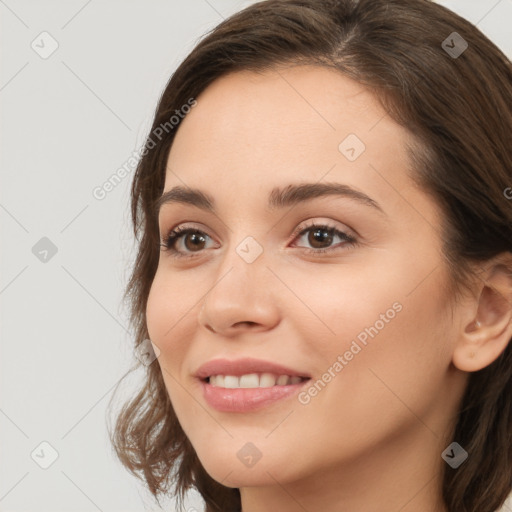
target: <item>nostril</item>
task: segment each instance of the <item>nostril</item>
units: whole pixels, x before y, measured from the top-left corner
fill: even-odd
[[[242,321],[244,322],[239,322],[236,324],[234,325],[238,326],[240,325],[244,326],[249,326],[257,325],[257,323],[256,322],[248,321]]]

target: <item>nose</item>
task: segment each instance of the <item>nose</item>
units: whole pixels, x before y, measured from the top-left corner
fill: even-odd
[[[209,290],[204,297],[198,317],[199,324],[210,331],[228,337],[232,337],[245,332],[259,332],[268,330],[273,328],[279,323],[280,315],[278,304],[274,291],[276,287],[276,280],[273,274],[267,267],[263,252],[255,261],[248,263],[232,248],[218,267]]]

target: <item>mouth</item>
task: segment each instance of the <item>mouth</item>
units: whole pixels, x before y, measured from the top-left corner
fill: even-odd
[[[223,412],[236,412],[240,413],[253,411],[263,408],[267,408],[276,403],[297,394],[302,387],[311,379],[310,375],[272,362],[249,358],[235,360],[217,359],[207,362],[196,371],[195,376],[200,382],[206,403],[216,410]]]

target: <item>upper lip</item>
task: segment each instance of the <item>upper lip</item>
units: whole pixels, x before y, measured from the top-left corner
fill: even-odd
[[[271,373],[277,375],[299,376],[300,377],[310,378],[309,374],[286,367],[272,362],[259,359],[248,358],[234,360],[222,359],[217,359],[211,360],[200,366],[194,375],[200,379],[205,379],[213,375],[226,375],[239,376],[254,373]]]

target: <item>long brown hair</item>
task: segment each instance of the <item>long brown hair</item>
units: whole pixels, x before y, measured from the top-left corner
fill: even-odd
[[[472,24],[431,0],[268,0],[251,5],[223,22],[203,38],[170,78],[157,107],[151,133],[160,128],[158,142],[150,135],[132,181],[131,211],[138,252],[126,293],[130,306],[136,347],[148,338],[145,315],[146,303],[159,260],[159,231],[153,205],[163,191],[166,162],[179,122],[161,131],[166,122],[217,78],[236,70],[262,70],[285,64],[314,64],[331,67],[371,89],[392,118],[411,132],[419,144],[410,155],[414,165],[413,179],[442,206],[444,254],[452,275],[455,296],[470,281],[472,262],[484,262],[502,252],[512,252],[512,202],[503,191],[512,185],[512,65],[505,55]],[[443,497],[449,512],[496,512],[512,491],[512,350],[510,342],[505,351],[489,366],[470,375],[453,437],[471,456],[456,470],[444,465]],[[206,473],[179,423],[171,405],[158,364],[150,364],[142,389],[121,408],[110,436],[116,454],[127,469],[145,482],[155,499],[171,490],[180,503],[190,487],[197,489],[206,502],[206,511],[241,511],[240,491],[220,485]]]

